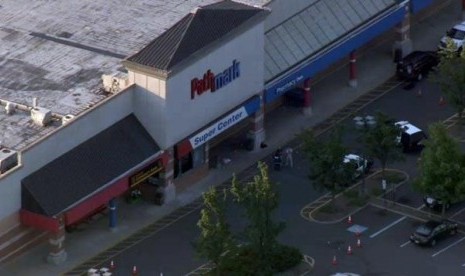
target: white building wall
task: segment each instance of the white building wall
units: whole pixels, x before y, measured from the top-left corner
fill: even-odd
[[[265,21],[265,32],[278,25],[292,16],[297,13],[316,2],[318,0],[273,0],[264,6],[271,9],[271,14],[266,17]]]
[[[11,215],[19,211],[21,207],[21,180],[27,176],[85,141],[130,114],[132,110],[133,91],[130,87],[127,91],[121,92],[97,106],[91,111],[76,118],[44,139],[36,143],[23,151],[21,155],[21,163],[22,167],[0,177],[0,194],[1,198],[0,219],[0,227],[8,227],[6,225],[2,225],[1,221]],[[2,229],[0,228],[0,234]],[[53,193],[53,191],[48,192]]]
[[[260,23],[224,45],[212,51],[206,56],[182,70],[167,80],[167,94],[166,111],[167,121],[165,125],[168,145],[172,145],[192,134],[249,98],[263,90],[264,86],[264,36],[263,23]],[[240,63],[240,76],[214,93],[207,91],[191,100],[191,80],[195,78],[201,79],[208,69],[215,74],[221,73],[233,64],[233,59]]]
[[[129,83],[136,83],[134,103],[134,112],[146,129],[161,147],[165,149],[175,144],[247,99],[263,90],[264,76],[264,36],[263,23],[259,23],[242,34],[201,58],[166,80],[128,68]],[[232,65],[234,59],[240,62],[240,77],[213,93],[209,91],[191,100],[191,80],[195,78],[201,79],[206,71],[210,69],[215,74],[222,72]]]
[[[141,73],[132,72],[135,76],[136,83],[134,99],[134,112],[140,121],[161,148],[165,149],[169,147],[166,136],[166,83],[165,81],[152,76],[148,76]]]

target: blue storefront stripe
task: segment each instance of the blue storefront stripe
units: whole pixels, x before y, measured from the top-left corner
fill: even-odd
[[[433,3],[433,0],[410,0],[410,9],[411,13],[415,14],[422,10],[423,9],[427,7]]]
[[[260,98],[257,96],[255,96],[244,105],[244,109],[245,108],[247,113],[249,116],[254,113],[259,109],[260,105]]]

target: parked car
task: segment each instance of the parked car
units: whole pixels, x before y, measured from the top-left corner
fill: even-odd
[[[428,221],[417,227],[414,233],[411,234],[410,238],[411,242],[420,245],[426,245],[435,246],[438,240],[446,237],[449,235],[455,235],[458,230],[458,224],[448,220],[444,220],[440,222],[438,221]]]
[[[447,31],[445,36],[442,37],[438,48],[442,49],[446,48],[447,40],[451,39],[457,48],[458,52],[462,51],[465,39],[465,21],[458,24],[456,25]]]
[[[372,160],[364,158],[358,155],[354,154],[346,154],[343,161],[345,165],[350,166],[354,169],[354,173],[352,181],[353,180],[355,180],[364,174],[368,173],[373,165],[374,162]]]
[[[428,138],[425,133],[419,128],[412,124],[408,121],[399,121],[394,124],[402,130],[396,138],[397,144],[403,148],[403,152],[417,151],[422,149],[424,146],[423,141]]]
[[[442,209],[444,202],[441,200],[436,198],[429,195],[427,195],[423,197],[424,204],[429,208],[436,211],[442,211]],[[446,210],[450,208],[450,203],[448,202],[445,203],[445,208]]]
[[[433,68],[439,64],[439,58],[437,53],[433,51],[415,51],[402,58],[397,64],[396,73],[399,79],[412,81],[413,80],[420,80]]]

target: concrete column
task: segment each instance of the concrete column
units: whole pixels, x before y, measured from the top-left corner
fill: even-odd
[[[176,189],[173,181],[174,179],[174,168],[175,164],[174,151],[173,147],[169,147],[171,148],[165,150],[165,154],[167,154],[168,158],[168,160],[165,166],[164,175],[164,181],[165,185],[164,189],[165,197],[165,203],[168,203],[174,200],[176,196]]]
[[[465,0],[462,0],[462,20],[465,20]]]
[[[265,114],[264,109],[264,99],[263,92],[260,92],[259,96],[260,98],[260,105],[259,109],[250,117],[251,123],[250,121],[251,126],[248,134],[248,138],[253,140],[254,142],[253,146],[253,150],[258,150],[260,149],[260,145],[264,142],[265,138],[264,119]]]
[[[66,261],[67,257],[67,253],[64,248],[65,232],[65,224],[63,215],[59,215],[57,219],[59,223],[59,228],[57,232],[49,232],[49,241],[50,249],[49,253],[47,257],[47,262],[53,264],[57,265],[62,263]]]
[[[304,115],[311,116],[312,114],[312,100],[311,83],[311,79],[309,78],[304,81],[303,90],[304,88],[304,96],[303,111]]]
[[[351,52],[349,58],[349,86],[353,87],[353,88],[357,87],[357,80],[356,61],[356,54],[355,50]]]
[[[109,226],[110,230],[114,230],[116,229],[117,221],[117,215],[116,200],[117,199],[113,198],[109,201]]]
[[[395,28],[397,34],[397,38],[394,44],[393,48],[394,58],[396,57],[396,52],[399,52],[399,58],[402,58],[412,52],[412,42],[410,38],[410,14],[408,5],[405,5],[406,13],[406,14],[402,22],[398,23]]]

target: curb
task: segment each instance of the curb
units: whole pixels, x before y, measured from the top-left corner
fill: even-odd
[[[338,223],[345,219],[348,216],[350,216],[358,212],[370,204],[370,200],[362,206],[347,214],[345,214],[342,218],[334,220],[326,221],[318,220],[313,217],[313,213],[317,212],[323,207],[330,203],[333,200],[331,199],[328,200],[312,210],[308,215],[308,217],[303,216],[303,210],[309,206],[313,203],[306,204],[301,210],[301,215],[304,219],[318,223],[323,224],[333,224]],[[408,181],[410,178],[409,174],[404,171],[396,169],[385,169],[385,171],[397,172],[405,175],[406,178],[402,181],[395,185],[394,189],[396,189]],[[339,193],[334,197],[335,199],[343,195],[345,191],[354,189],[362,184],[361,180],[354,185],[350,187]],[[373,177],[381,173],[381,170],[377,170],[365,178],[368,179]],[[392,189],[388,189],[383,195],[390,191]],[[381,196],[377,196],[378,199]]]

